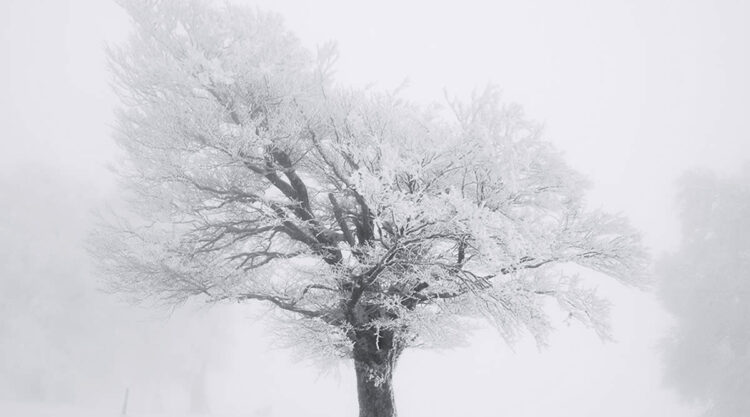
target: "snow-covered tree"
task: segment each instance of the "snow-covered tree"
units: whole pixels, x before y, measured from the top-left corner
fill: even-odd
[[[707,405],[707,416],[732,417],[750,415],[750,298],[750,204],[750,166],[746,166],[741,174],[733,178],[722,178],[707,172],[691,172],[681,179],[679,199],[682,225],[682,244],[676,252],[664,257],[660,262],[660,295],[665,305],[677,320],[675,330],[665,346],[666,376],[684,397]]]
[[[275,16],[230,5],[215,7],[200,1],[122,1],[137,28],[128,44],[111,50],[111,63],[121,101],[115,138],[125,153],[120,172],[133,212],[100,227],[93,241],[94,250],[113,290],[172,305],[196,296],[210,301],[258,301],[275,306],[291,321],[293,338],[319,353],[354,359],[361,417],[395,416],[391,381],[394,367],[404,348],[460,335],[466,318],[487,317],[509,341],[525,329],[542,343],[550,327],[543,300],[553,298],[574,317],[605,335],[604,304],[589,290],[579,287],[570,264],[597,270],[628,284],[641,284],[644,258],[638,236],[623,218],[585,209],[583,194],[587,182],[564,163],[558,151],[541,139],[539,126],[526,120],[517,106],[501,104],[492,88],[464,103],[454,99],[442,108],[423,108],[390,95],[344,89],[332,81],[333,48],[325,47],[310,54]]]

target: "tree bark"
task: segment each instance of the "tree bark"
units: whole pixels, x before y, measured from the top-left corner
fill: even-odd
[[[401,350],[399,346],[394,346],[392,333],[388,332],[378,333],[367,332],[367,334],[360,334],[354,345],[354,356],[360,414],[359,417],[397,417],[392,382],[394,369]]]
[[[397,416],[392,385],[392,378],[393,364],[376,365],[355,361],[355,369],[356,373],[359,405],[360,412],[358,417],[395,417]]]

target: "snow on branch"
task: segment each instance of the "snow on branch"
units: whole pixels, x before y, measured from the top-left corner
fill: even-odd
[[[432,111],[393,95],[344,89],[332,84],[329,47],[314,56],[272,16],[229,6],[213,7],[201,2],[123,0],[136,25],[129,43],[110,50],[110,63],[121,101],[115,138],[126,155],[120,170],[129,209],[98,229],[91,245],[111,289],[137,298],[177,304],[195,296],[210,301],[262,301],[297,316],[300,329],[327,326],[353,342],[372,332],[404,345],[419,343],[420,335],[438,335],[444,314],[459,322],[462,317],[480,315],[492,321],[509,341],[525,328],[541,342],[551,326],[541,299],[554,296],[576,318],[604,334],[603,305],[589,292],[573,285],[561,268],[571,263],[603,273],[630,285],[642,285],[647,260],[637,235],[623,218],[585,209],[584,193],[587,183],[542,136],[539,126],[525,118],[519,106],[502,103],[496,89],[491,87],[465,101],[449,99],[449,111]]]

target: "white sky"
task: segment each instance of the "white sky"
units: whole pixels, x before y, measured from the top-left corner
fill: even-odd
[[[338,80],[355,85],[392,89],[409,79],[406,96],[420,101],[441,100],[444,91],[464,95],[491,82],[500,86],[507,100],[522,103],[528,115],[546,125],[546,137],[566,153],[568,161],[592,180],[591,205],[625,213],[643,233],[655,255],[676,245],[678,234],[672,195],[672,182],[684,170],[697,165],[731,173],[750,155],[750,2],[740,0],[518,1],[405,1],[263,0],[249,3],[282,13],[288,26],[310,47],[335,39],[339,46]],[[407,352],[396,375],[397,400],[403,416],[611,416],[676,417],[696,415],[661,385],[657,345],[669,321],[652,297],[606,283],[600,289],[615,302],[612,324],[617,343],[601,344],[595,336],[574,326],[560,329],[548,350],[539,351],[530,343],[521,343],[513,354],[493,333],[481,332],[470,347],[447,352]],[[101,186],[110,183],[104,166],[113,153],[109,135],[113,102],[103,58],[104,41],[118,41],[127,31],[128,20],[113,2],[101,0],[4,0],[0,6],[0,122],[3,126],[0,176],[49,165]],[[287,361],[288,353],[276,352],[255,359],[243,354],[239,367],[262,377],[251,385],[269,396],[267,403],[289,404],[304,399],[311,415],[355,408],[353,377],[343,370],[339,380]],[[242,345],[256,353],[269,351],[264,338]],[[289,383],[292,377],[296,397],[285,398]]]

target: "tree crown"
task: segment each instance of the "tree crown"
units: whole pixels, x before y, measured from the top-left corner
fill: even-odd
[[[93,244],[112,290],[175,304],[197,295],[211,301],[265,300],[295,317],[297,337],[319,341],[339,354],[348,352],[361,330],[388,333],[400,347],[441,338],[465,316],[483,315],[493,321],[507,339],[526,328],[541,342],[550,326],[541,300],[554,296],[570,314],[604,335],[607,328],[600,314],[605,306],[563,266],[575,264],[607,274],[627,284],[643,285],[644,254],[638,236],[623,218],[585,209],[583,194],[586,183],[541,136],[539,126],[527,120],[518,106],[502,104],[494,87],[466,101],[449,100],[447,106],[424,108],[393,95],[350,90],[333,83],[334,50],[328,46],[310,54],[281,24],[277,16],[230,6],[212,7],[201,1],[123,1],[136,26],[128,44],[110,50],[111,64],[121,101],[115,138],[126,154],[120,172],[136,216],[102,225]]]

